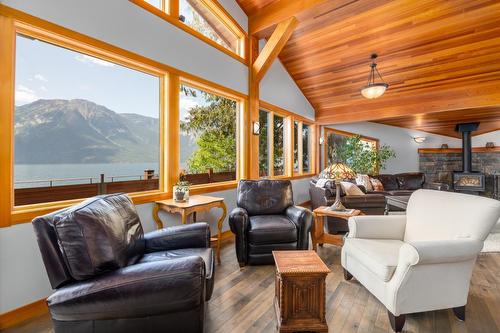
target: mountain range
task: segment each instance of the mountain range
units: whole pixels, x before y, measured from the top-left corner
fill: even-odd
[[[134,163],[159,162],[159,119],[132,113],[118,113],[95,103],[84,99],[62,100],[57,99],[47,100],[41,99],[31,103],[16,107],[15,118],[15,164],[55,164],[78,163]],[[188,137],[182,136],[181,143],[191,151],[196,148]]]

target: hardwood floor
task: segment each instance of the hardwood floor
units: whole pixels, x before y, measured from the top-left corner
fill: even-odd
[[[233,242],[228,242],[222,248],[222,265],[217,266],[215,290],[207,310],[206,332],[228,333],[233,332],[275,332],[276,321],[273,306],[274,282],[274,266],[249,266],[240,271],[235,256]],[[459,333],[491,333],[500,332],[500,258],[500,254],[481,254],[478,259],[473,275],[466,313],[466,322],[457,321],[451,310],[446,310],[408,315],[403,332],[426,333],[442,333],[446,332]],[[326,245],[317,252],[333,272],[327,276],[327,319],[330,331],[338,333],[351,332],[391,332],[386,310],[370,293],[355,280],[345,281],[340,264],[340,248]],[[5,331],[5,333],[47,333],[52,332],[49,315],[47,314]]]

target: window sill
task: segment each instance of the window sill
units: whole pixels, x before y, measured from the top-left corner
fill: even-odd
[[[222,52],[228,55],[247,66],[248,66],[247,60],[242,56],[230,50],[219,44],[190,27],[175,18],[152,5],[143,0],[128,0],[131,2],[149,12],[157,16],[173,25],[182,30],[190,34],[203,41]],[[244,44],[246,45],[246,41]]]

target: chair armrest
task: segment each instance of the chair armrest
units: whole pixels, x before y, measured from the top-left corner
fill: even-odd
[[[406,215],[367,215],[365,216],[357,216],[349,218],[348,222],[349,230],[348,237],[353,238],[382,239],[386,239],[403,240],[406,226]]]
[[[239,207],[232,210],[229,215],[229,223],[230,229],[235,236],[236,253],[238,262],[243,265],[247,263],[247,232],[249,223],[249,219],[248,212],[244,209]]]
[[[432,264],[449,263],[467,261],[475,258],[481,250],[483,246],[483,241],[469,238],[460,238],[462,239],[443,240],[417,241],[405,243],[400,250],[400,259],[411,265],[422,264]]]
[[[308,209],[303,207],[295,206],[291,206],[286,209],[285,215],[296,225],[298,232],[298,244],[297,248],[304,250],[308,249],[309,241],[309,234],[312,222],[312,212]]]
[[[125,267],[89,280],[74,283],[58,289],[47,300],[53,319],[63,321],[95,320],[134,317],[143,317],[180,311],[197,307],[203,305],[205,294],[205,266],[203,258],[196,256],[158,261],[138,264]]]
[[[210,229],[208,224],[203,222],[186,225],[174,226],[150,232],[144,235],[145,243],[145,249],[146,253],[169,250],[187,248],[208,248],[210,245]]]

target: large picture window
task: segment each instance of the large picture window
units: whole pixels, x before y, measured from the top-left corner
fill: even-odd
[[[269,176],[269,151],[268,146],[270,141],[269,138],[269,132],[268,128],[269,120],[269,113],[264,110],[259,110],[260,135],[259,136],[259,176],[264,177]]]
[[[193,184],[204,184],[235,180],[237,167],[236,157],[237,153],[237,133],[238,101],[215,94],[187,84],[182,84],[180,90],[180,167],[188,181]]]
[[[285,174],[286,167],[285,144],[285,118],[279,115],[275,114],[273,118],[273,164],[274,176],[280,176]]]
[[[325,167],[334,163],[339,159],[338,155],[338,151],[345,143],[346,139],[356,136],[357,134],[324,127],[324,163]],[[366,149],[374,150],[378,149],[378,145],[379,143],[378,139],[368,137],[364,136],[360,136],[360,140],[363,144]]]
[[[16,46],[14,137],[14,202],[15,206],[38,203],[82,198],[105,193],[146,191],[159,189],[160,159],[160,96],[161,78],[86,54],[74,51],[22,35],[17,35]]]

